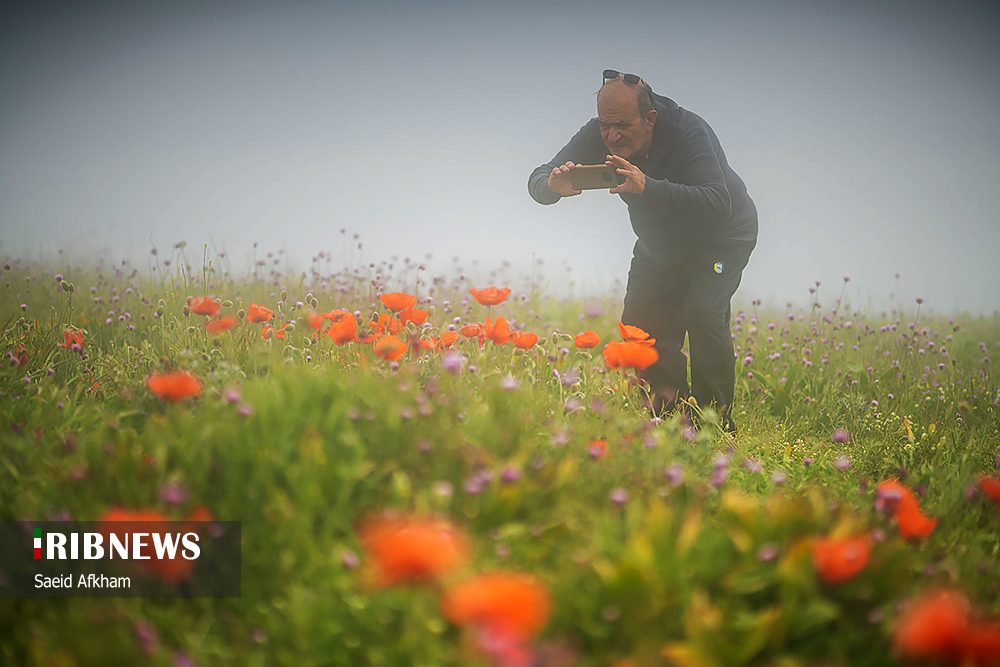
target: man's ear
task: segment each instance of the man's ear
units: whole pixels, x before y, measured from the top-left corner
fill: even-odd
[[[650,125],[654,125],[657,117],[657,110],[654,108],[649,111],[646,118],[646,122]]]

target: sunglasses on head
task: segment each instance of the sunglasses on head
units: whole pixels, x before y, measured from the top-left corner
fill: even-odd
[[[632,74],[624,73],[624,74],[612,69],[607,69],[603,71],[603,79],[606,81],[616,79],[621,75],[625,83],[633,85],[639,84],[642,80],[639,76]]]

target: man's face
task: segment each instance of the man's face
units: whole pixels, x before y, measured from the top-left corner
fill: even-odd
[[[612,82],[607,86],[614,86],[603,91],[598,98],[598,116],[600,123],[601,136],[610,154],[616,155],[629,160],[635,157],[644,158],[652,142],[655,119],[655,110],[645,119],[640,117],[638,103],[638,92],[636,87]]]

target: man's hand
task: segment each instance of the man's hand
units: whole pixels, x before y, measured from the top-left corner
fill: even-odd
[[[569,161],[564,164],[553,169],[548,179],[548,186],[551,191],[561,196],[565,197],[579,195],[582,191],[573,189],[570,177],[570,173],[576,166],[573,162]]]
[[[626,181],[622,184],[610,189],[610,194],[629,193],[640,195],[644,192],[646,180],[645,174],[640,169],[621,157],[613,155],[607,155],[606,160],[607,165],[616,167],[616,173],[622,174],[626,177]]]

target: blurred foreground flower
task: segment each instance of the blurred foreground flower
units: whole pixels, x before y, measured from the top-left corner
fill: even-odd
[[[533,576],[521,573],[499,571],[479,575],[447,590],[443,595],[441,604],[443,615],[452,623],[517,639],[528,639],[537,635],[547,624],[552,611],[552,604],[549,592],[543,583]]]
[[[902,537],[909,540],[914,539],[921,540],[927,538],[936,526],[937,520],[926,516],[922,511],[918,502],[909,488],[893,478],[880,483],[876,492],[876,510],[888,509],[892,511]]]
[[[465,536],[452,524],[445,520],[412,516],[402,517],[392,517],[382,516],[368,522],[361,527],[358,532],[368,558],[371,576],[376,586],[385,587],[400,583],[415,582],[434,579],[446,574],[467,561],[469,550]]]
[[[979,488],[984,495],[992,499],[997,505],[1000,511],[1000,479],[983,476],[979,481]]]
[[[177,372],[155,373],[147,377],[146,384],[148,389],[156,396],[162,400],[174,402],[200,396],[202,392],[203,383],[188,371],[178,371]]]
[[[205,323],[205,328],[210,334],[217,335],[230,330],[236,326],[238,322],[237,318],[232,315],[227,315]]]
[[[375,353],[388,361],[396,361],[402,358],[409,348],[407,344],[392,334],[381,338],[377,341],[373,348]]]
[[[123,527],[120,534],[114,524],[120,522],[144,522],[142,530],[152,533],[175,533],[168,524],[172,519],[155,509],[130,510],[119,508],[113,508],[106,511],[98,520],[97,530],[103,535],[105,544],[111,549],[111,537],[113,533],[120,544],[128,544],[126,533],[135,532],[131,527]],[[136,562],[143,571],[171,585],[176,585],[189,578],[197,563],[196,559],[189,560],[184,558],[180,549],[176,550],[172,557],[161,557],[155,549],[151,539],[141,552],[148,560]],[[212,520],[204,508],[198,507],[184,522]],[[197,531],[196,527],[184,525],[184,532]]]
[[[846,582],[857,576],[868,563],[872,547],[872,540],[868,534],[863,534],[837,538],[815,538],[810,545],[810,550],[814,566],[823,581],[828,584],[838,584]]]
[[[1000,666],[1000,622],[976,620],[970,602],[962,592],[948,589],[929,592],[911,603],[899,618],[893,636],[893,646],[904,659],[927,660],[951,665],[974,666]]]

